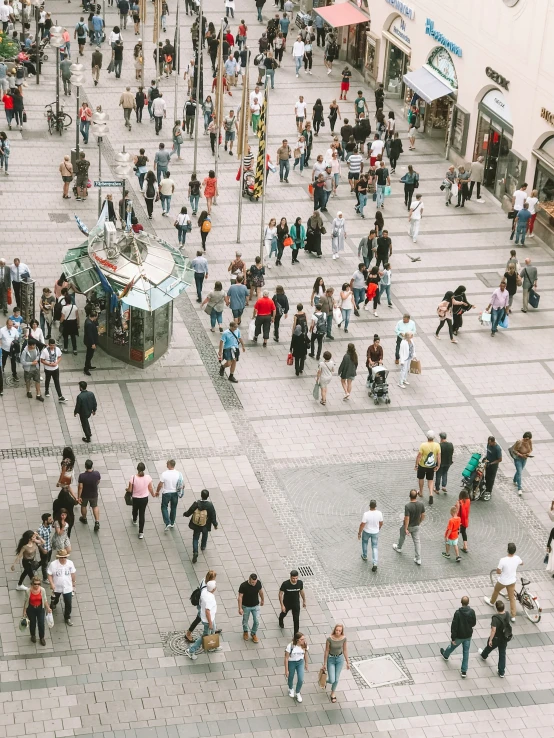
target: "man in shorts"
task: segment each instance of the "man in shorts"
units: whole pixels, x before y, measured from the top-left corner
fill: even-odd
[[[236,282],[229,287],[226,298],[226,304],[232,311],[233,317],[238,326],[241,324],[241,319],[245,308],[249,293],[247,288],[244,284],[244,278],[242,274],[236,276]]]
[[[440,468],[441,462],[441,449],[439,444],[434,439],[436,434],[431,430],[427,430],[427,441],[421,444],[416,460],[415,468],[417,471],[417,477],[419,485],[419,490],[418,495],[422,497],[423,495],[424,480],[427,479],[429,491],[429,505],[433,505],[434,479],[435,472]]]
[[[239,382],[234,375],[236,365],[240,357],[240,352],[239,343],[244,353],[246,350],[238,327],[236,321],[231,321],[229,325],[229,329],[222,333],[219,346],[218,358],[221,363],[219,373],[222,378],[226,367],[230,367],[229,381],[233,383]]]
[[[306,115],[307,105],[302,95],[300,95],[297,102],[295,104],[295,114],[296,124],[299,134],[301,134],[303,130],[304,122]]]
[[[90,505],[95,521],[94,531],[96,532],[100,529],[98,499],[98,488],[101,478],[100,472],[93,470],[93,463],[90,459],[85,461],[85,471],[78,476],[78,496],[81,507],[81,515],[79,519],[82,523],[87,524],[87,505]]]
[[[229,146],[229,153],[232,157],[233,153],[232,150],[236,135],[236,131],[237,121],[233,110],[230,110],[228,116],[224,118],[225,142],[225,150],[226,152]]]
[[[35,384],[36,399],[44,403],[44,399],[41,394],[40,379],[40,353],[33,338],[29,338],[26,346],[21,353],[20,358],[21,365],[23,369],[28,399],[32,399],[31,382]]]

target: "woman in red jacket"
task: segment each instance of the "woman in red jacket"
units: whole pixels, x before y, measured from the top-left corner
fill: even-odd
[[[8,126],[11,131],[12,128],[11,124],[13,119],[14,113],[14,102],[12,94],[10,91],[7,91],[2,98],[2,101],[4,105]]]
[[[467,529],[469,525],[469,518],[471,502],[467,490],[463,489],[459,494],[459,498],[456,504],[456,515],[461,519],[460,530],[463,542],[462,551],[468,554],[467,533]]]

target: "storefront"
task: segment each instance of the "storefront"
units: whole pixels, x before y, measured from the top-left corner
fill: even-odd
[[[366,48],[363,71],[366,82],[372,83],[375,87],[378,79],[379,69],[380,40],[375,34],[370,31],[366,31]]]
[[[541,233],[539,228],[539,235],[544,241],[550,245],[554,245],[554,132],[553,135],[546,139],[539,148],[533,150],[533,155],[536,160],[536,165],[533,188],[537,190],[541,207],[537,212],[537,226],[541,225],[545,228]]]
[[[404,76],[408,69],[411,54],[409,29],[404,18],[398,14],[390,24],[388,30],[383,31],[382,35],[386,42],[383,81],[387,98],[404,99],[405,89]]]
[[[367,34],[370,30],[370,23],[367,19],[362,22],[348,26],[348,31],[346,53],[345,60],[353,67],[362,71],[364,61],[367,51]]]
[[[367,0],[359,0],[356,5],[347,2],[325,7],[314,7],[314,12],[321,16],[333,29],[337,29],[337,41],[340,47],[340,58],[345,60],[355,68],[365,73],[365,63],[369,63],[373,68],[377,64],[375,54],[368,52],[368,34],[370,34],[370,21]]]

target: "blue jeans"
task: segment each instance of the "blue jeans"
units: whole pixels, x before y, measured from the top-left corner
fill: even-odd
[[[305,662],[303,658],[298,661],[288,661],[288,668],[289,672],[288,681],[288,686],[291,691],[293,688],[294,676],[297,675],[296,693],[299,694],[303,685],[304,678]]]
[[[178,242],[183,245],[187,244],[186,243],[186,239],[187,233],[186,227],[183,225],[184,226],[179,226],[178,231]]]
[[[343,319],[343,324],[345,331],[348,327],[350,317],[351,309],[347,309],[341,308],[342,315]]]
[[[162,166],[158,166],[157,169],[157,183],[159,187],[161,181],[164,176],[166,171],[167,171],[167,167]]]
[[[250,614],[252,614],[252,624],[251,635],[255,635],[258,629],[259,623],[260,606],[259,605],[250,607],[243,606],[243,613],[242,620],[243,632],[248,632],[248,623]]]
[[[358,211],[360,215],[363,215],[363,210],[367,203],[367,194],[360,194],[359,197]]]
[[[376,200],[376,206],[378,210],[384,203],[384,198],[385,186],[383,185],[377,185],[376,188],[377,199]]]
[[[498,648],[498,672],[500,675],[504,675],[506,666],[506,655],[507,641],[494,638],[492,642],[493,642],[493,646],[491,647],[487,644],[483,650],[481,654],[481,658],[486,659],[491,652],[496,648]]]
[[[491,332],[496,333],[498,329],[498,323],[503,321],[505,316],[505,308],[492,308],[491,313]]]
[[[204,127],[205,133],[208,129],[209,123],[211,122],[212,118],[212,112],[210,111],[204,111]]]
[[[447,648],[444,649],[444,656],[447,660],[452,652],[460,645],[462,645],[463,652],[461,668],[461,672],[467,672],[469,663],[469,655],[471,642],[471,638],[464,638],[462,639],[456,639],[454,643],[450,642]]]
[[[193,531],[193,554],[198,554],[198,541],[202,535],[201,546],[201,550],[206,549],[209,532],[206,526],[205,528],[198,530]]]
[[[161,506],[161,510],[163,521],[166,526],[175,524],[178,501],[178,492],[162,492]],[[170,512],[168,516],[168,505],[170,505]]]
[[[445,467],[440,466],[436,473],[435,482],[435,490],[439,490],[441,487],[445,489],[447,485],[448,473],[449,467],[445,466]]]
[[[279,171],[280,181],[283,181],[283,179],[288,179],[290,168],[290,164],[288,158],[283,160],[279,160]]]
[[[258,20],[259,22],[263,22],[262,9],[262,7],[258,6],[257,9]]]
[[[274,89],[274,76],[275,70],[271,69],[266,69],[266,80],[268,77],[271,81],[271,89]]]
[[[332,334],[332,325],[333,317],[332,312],[331,314],[327,316],[327,337],[330,337]]]
[[[516,468],[515,474],[513,480],[517,485],[518,490],[522,490],[522,472],[525,467],[527,459],[518,457],[514,459],[515,470]]]
[[[304,152],[302,152],[299,158],[295,158],[294,163],[293,169],[295,169],[299,164],[300,172],[302,172],[304,168]]]
[[[222,320],[223,311],[217,312],[219,311],[213,310],[210,314],[210,320],[211,328],[215,328],[216,322],[222,325],[223,319]]]
[[[197,651],[202,648],[202,639],[204,635],[213,634],[215,631],[216,625],[215,620],[212,620],[212,626],[211,630],[207,622],[202,622],[203,627],[203,631],[202,636],[199,637],[189,649],[191,653],[195,653]]]
[[[378,563],[378,541],[379,533],[368,533],[364,531],[362,533],[362,555],[364,559],[367,559],[368,547],[368,543],[371,539],[372,555],[372,562],[375,567]]]
[[[297,76],[302,66],[303,61],[303,57],[299,56],[295,56],[294,58],[295,62],[295,69]]]
[[[329,655],[327,659],[327,683],[331,684],[331,691],[335,692],[337,687],[342,669],[344,665],[344,658],[343,654],[336,656]]]
[[[160,195],[162,210],[164,212],[169,213],[170,209],[171,199],[172,195]]]
[[[360,304],[364,302],[365,298],[366,291],[365,288],[353,288],[354,300],[356,307],[358,308]]]
[[[81,121],[80,124],[80,131],[83,138],[84,143],[88,145],[89,130],[90,126],[90,122],[88,121]]]
[[[103,36],[103,31],[101,30],[94,30],[93,32],[96,45],[101,45]]]
[[[190,195],[189,199],[193,213],[196,213],[198,210],[200,196],[198,195]]]
[[[204,277],[205,277],[204,273],[199,273],[195,272],[195,274],[194,274],[198,300],[201,300],[202,296],[202,289],[204,281]]]
[[[391,300],[390,291],[390,285],[381,284],[379,290],[379,301],[382,294],[385,292],[387,297],[387,301],[388,305],[392,304]]]
[[[521,237],[521,244],[524,245],[525,241],[525,237],[527,229],[527,222],[520,223],[518,220],[516,227],[516,232],[515,243],[518,245]]]

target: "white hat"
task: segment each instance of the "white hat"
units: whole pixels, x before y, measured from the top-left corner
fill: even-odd
[[[427,438],[430,439],[434,439],[435,435],[435,432],[432,430],[428,430],[426,434]]]
[[[216,581],[214,580],[212,580],[206,584],[206,587],[209,592],[213,592],[216,588]]]

